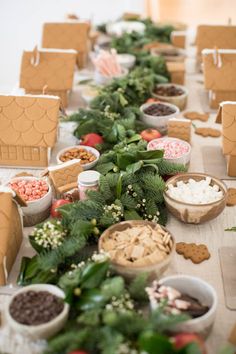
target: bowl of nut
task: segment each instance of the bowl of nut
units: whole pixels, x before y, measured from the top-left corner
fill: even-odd
[[[57,155],[57,163],[59,164],[75,159],[79,159],[82,166],[84,170],[87,170],[93,168],[97,163],[100,156],[100,154],[98,150],[92,147],[83,145],[76,145],[78,146],[73,146],[67,147],[61,150]]]
[[[99,239],[99,250],[108,253],[113,269],[127,279],[133,279],[140,273],[144,272],[149,274],[149,280],[159,278],[168,267],[174,254],[175,242],[173,235],[164,227],[152,221],[140,220],[130,220],[115,224],[105,230]]]

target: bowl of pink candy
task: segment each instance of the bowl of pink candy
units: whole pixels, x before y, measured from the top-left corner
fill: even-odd
[[[164,157],[168,162],[181,164],[186,165],[188,165],[190,161],[191,153],[191,145],[187,142],[183,140],[175,138],[168,137],[164,137],[162,138],[154,139],[149,142],[147,146],[147,150],[164,150]]]
[[[13,190],[18,193],[23,200],[27,203],[27,207],[23,207],[22,209],[24,217],[24,225],[27,226],[33,225],[40,222],[44,220],[49,216],[52,199],[52,192],[50,184],[48,183],[46,179],[27,176],[21,177],[16,177],[10,180],[10,181],[7,185]]]

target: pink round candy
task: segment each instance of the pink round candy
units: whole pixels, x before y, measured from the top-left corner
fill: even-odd
[[[189,152],[189,146],[183,141],[178,140],[174,140],[166,138],[167,139],[163,139],[155,140],[149,143],[149,149],[152,150],[164,150],[164,158],[169,159],[173,159],[178,158],[185,154]]]
[[[32,201],[37,200],[41,198],[46,194],[47,194],[49,188],[46,182],[41,180],[20,180],[18,181],[10,182],[9,185],[12,189],[16,191],[25,201]]]

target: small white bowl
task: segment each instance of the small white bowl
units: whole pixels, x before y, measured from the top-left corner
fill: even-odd
[[[26,216],[30,216],[34,215],[39,214],[45,211],[51,206],[52,200],[52,190],[51,186],[45,178],[48,187],[48,191],[42,198],[31,201],[26,201],[27,205],[27,207],[22,207],[23,214]],[[27,176],[23,176],[21,177],[15,177],[10,180],[10,182],[25,180],[42,180],[42,178],[33,177]],[[8,185],[9,181],[7,184]]]
[[[64,162],[60,160],[60,156],[65,152],[68,150],[75,148],[82,148],[90,152],[94,155],[95,155],[96,159],[93,161],[87,164],[81,164],[81,165],[85,171],[86,170],[93,168],[97,163],[99,159],[100,155],[99,151],[96,149],[92,147],[83,145],[78,145],[74,146],[70,146],[63,149],[59,151],[56,157],[57,163],[60,164]]]
[[[159,283],[164,285],[173,287],[179,291],[197,299],[204,305],[209,306],[209,311],[202,316],[184,322],[177,325],[174,330],[176,332],[192,332],[200,334],[204,339],[209,335],[215,319],[218,301],[216,291],[210,284],[203,280],[197,277],[186,275],[173,275],[162,278]]]
[[[151,140],[148,144],[147,146],[147,150],[155,150],[152,146],[153,144],[163,142],[161,141],[166,140],[180,142],[188,147],[188,151],[184,154],[179,157],[175,158],[165,158],[165,160],[171,163],[173,163],[187,165],[189,164],[191,156],[191,145],[187,142],[183,140],[177,138],[167,137],[167,136],[165,137]],[[157,150],[161,148],[156,147],[156,151]]]
[[[61,289],[56,286],[48,284],[35,284],[24,287],[16,292],[10,299],[6,307],[5,306],[5,311],[6,319],[10,327],[22,335],[29,337],[33,340],[46,339],[52,336],[61,330],[65,324],[67,320],[69,311],[69,305],[66,303],[64,303],[64,307],[61,313],[56,317],[50,321],[46,323],[38,325],[31,326],[22,324],[13,319],[13,318],[10,314],[9,308],[13,298],[17,296],[18,294],[23,293],[29,291],[47,291],[54,295],[63,299],[65,298],[65,294]]]
[[[130,54],[117,54],[118,62],[121,66],[127,69],[131,69],[134,65],[136,60],[136,57],[134,55]]]
[[[106,85],[110,83],[113,79],[117,78],[121,78],[127,75],[128,73],[128,69],[124,67],[122,69],[122,73],[118,75],[114,76],[105,76],[102,74],[97,70],[95,70],[94,75],[94,80],[97,85]]]
[[[169,119],[178,116],[178,115],[180,111],[178,107],[172,104],[164,102],[156,103],[150,102],[152,103],[146,103],[141,106],[140,109],[142,113],[141,120],[149,126],[152,127],[156,128],[161,134],[165,134],[167,131],[167,126]],[[157,104],[161,104],[169,107],[176,111],[175,112],[169,115],[161,116],[155,116],[149,115],[144,112],[144,110],[150,106],[151,106]]]

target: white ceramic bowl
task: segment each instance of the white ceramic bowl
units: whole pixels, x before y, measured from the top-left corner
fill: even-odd
[[[90,163],[81,165],[85,171],[86,170],[93,168],[97,163],[99,159],[100,155],[99,151],[96,149],[92,147],[83,145],[78,145],[74,146],[70,146],[63,149],[59,151],[56,157],[58,165],[64,162],[60,160],[60,156],[65,152],[73,148],[82,148],[90,152],[94,155],[95,155],[96,159]]]
[[[197,299],[204,305],[209,306],[209,311],[205,314],[197,318],[191,319],[177,325],[174,331],[179,332],[192,332],[200,334],[204,339],[209,335],[215,319],[218,301],[216,291],[210,284],[203,280],[197,277],[186,275],[173,275],[162,278],[159,282],[161,284],[172,287],[178,290],[182,293],[184,293]]]
[[[164,84],[160,84],[156,85],[156,88],[161,87],[167,87],[174,86],[177,88],[182,90],[183,92],[183,94],[176,96],[165,96],[157,94],[153,91],[152,94],[153,96],[161,101],[167,102],[173,104],[179,108],[180,110],[184,110],[186,106],[187,102],[188,94],[188,90],[185,86],[179,85],[172,83],[168,83]]]
[[[127,69],[131,69],[134,65],[136,60],[136,57],[134,55],[130,54],[117,54],[118,62],[121,66]]]
[[[52,200],[52,191],[51,186],[48,182],[47,179],[43,179],[47,181],[48,188],[48,192],[42,198],[32,201],[27,201],[27,207],[22,207],[23,214],[26,216],[30,216],[34,215],[39,214],[47,210],[51,206]],[[21,177],[15,177],[10,180],[10,182],[25,180],[41,180],[42,178],[33,177],[27,176],[23,176]]]
[[[10,314],[9,308],[11,303],[12,299],[19,294],[29,291],[47,291],[60,298],[64,299],[65,295],[61,289],[56,286],[48,284],[33,284],[35,285],[30,285],[22,288],[15,293],[10,299],[6,307],[5,306],[5,311],[6,319],[10,327],[22,335],[29,337],[33,340],[42,339],[46,339],[52,336],[61,330],[65,324],[67,320],[69,311],[69,305],[66,303],[64,303],[64,307],[61,313],[56,317],[50,321],[44,324],[37,325],[31,326],[22,324],[14,320]]]
[[[147,146],[147,150],[151,150],[160,149],[159,147],[158,149],[158,143],[160,143],[165,140],[176,142],[180,142],[185,145],[188,149],[188,151],[184,154],[179,157],[175,158],[165,158],[165,160],[171,163],[176,163],[186,165],[188,165],[190,161],[191,155],[191,145],[187,142],[183,140],[176,138],[168,137],[164,137],[162,138],[154,139],[149,142]],[[154,147],[156,142],[157,146],[155,149]]]
[[[118,75],[114,76],[105,76],[101,74],[98,70],[95,70],[94,75],[94,80],[97,85],[105,85],[109,84],[112,80],[116,78],[120,78],[126,76],[128,73],[128,69],[124,67],[122,69],[122,73]]]
[[[156,103],[150,102],[152,103],[147,103],[143,104],[140,108],[142,114],[141,116],[141,120],[149,126],[152,127],[156,128],[161,134],[165,134],[167,131],[167,125],[170,118],[172,118],[177,117],[180,111],[178,107],[174,105],[169,103],[162,102],[159,104],[165,105],[175,110],[175,112],[169,115],[163,116],[154,116],[144,113],[144,110],[150,106],[160,103]]]

